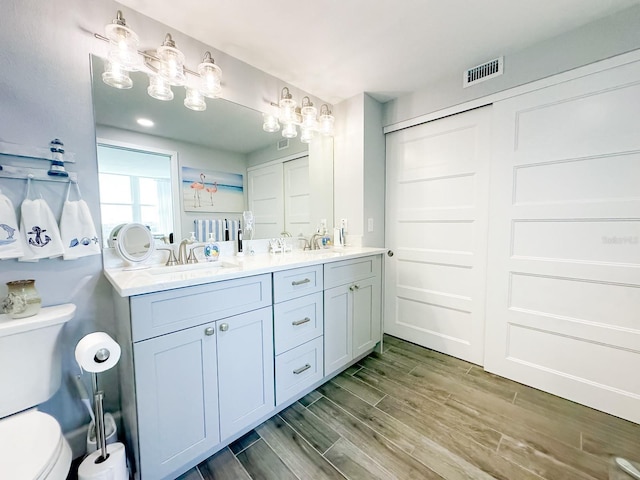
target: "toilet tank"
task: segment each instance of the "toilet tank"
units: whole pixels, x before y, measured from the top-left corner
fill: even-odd
[[[0,398],[0,418],[33,407],[51,398],[61,385],[61,352],[59,338],[64,324],[74,316],[76,308],[72,303],[55,306],[42,308],[37,315],[27,318],[11,320],[7,315],[0,315],[0,384],[2,391]]]

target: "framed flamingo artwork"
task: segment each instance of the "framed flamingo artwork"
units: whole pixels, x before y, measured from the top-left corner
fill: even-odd
[[[181,179],[183,203],[183,211],[241,213],[244,209],[243,174],[212,171],[200,168],[181,167]]]

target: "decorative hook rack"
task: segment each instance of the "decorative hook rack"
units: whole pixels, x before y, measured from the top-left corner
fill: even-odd
[[[68,172],[68,177],[49,176],[47,169],[38,169],[34,168],[18,167],[10,165],[0,165],[0,178],[25,179],[29,179],[43,181],[63,182],[66,183],[70,181],[73,182],[77,182],[77,172]]]

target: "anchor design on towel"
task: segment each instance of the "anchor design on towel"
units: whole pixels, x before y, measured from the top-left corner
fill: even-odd
[[[0,245],[5,245],[10,244],[16,241],[14,237],[14,232],[15,234],[16,229],[6,224],[0,223],[0,228],[4,230],[7,234],[8,235],[6,239],[0,239]]]
[[[43,229],[38,226],[33,226],[31,231],[28,232],[28,235],[35,235],[35,239],[31,238],[28,239],[28,243],[33,246],[38,247],[43,247],[47,245],[52,239],[48,235],[44,234],[44,241],[42,240],[42,236],[47,230]]]

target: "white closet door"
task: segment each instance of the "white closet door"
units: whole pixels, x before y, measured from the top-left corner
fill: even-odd
[[[489,152],[491,107],[484,107],[386,135],[387,149],[386,235],[387,245],[394,255],[386,257],[385,274],[385,332],[438,351],[479,364],[483,363]]]
[[[486,370],[639,423],[640,419],[640,114],[640,63],[634,63],[585,76],[494,104],[494,134],[491,188],[486,353]]]
[[[301,158],[285,162],[284,165],[284,198],[285,228],[292,236],[296,237],[301,234],[308,237],[312,233],[312,229],[310,215],[310,193],[309,170],[309,157],[306,156]]]
[[[281,163],[249,170],[247,179],[248,185],[248,197],[249,209],[254,213],[254,238],[269,238],[280,237],[284,227],[284,204],[283,181],[283,168]]]

